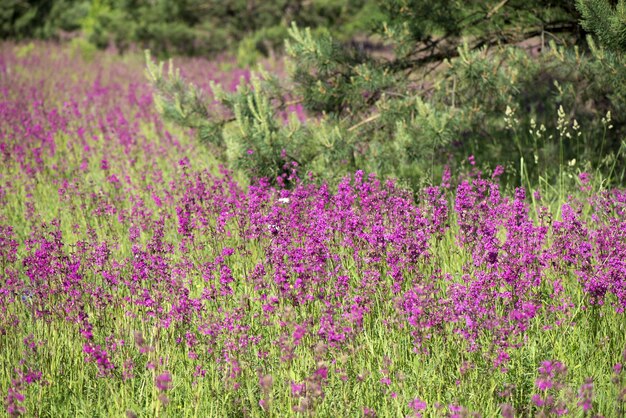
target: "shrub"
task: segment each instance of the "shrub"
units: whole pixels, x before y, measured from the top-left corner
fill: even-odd
[[[585,38],[578,23],[581,9],[586,28],[592,28],[584,2],[551,1],[538,8],[534,2],[503,1],[437,2],[418,0],[380,3],[385,22],[377,25],[373,33],[388,49],[382,53],[357,47],[348,48],[328,31],[291,27],[285,49],[292,68],[287,84],[262,73],[252,85],[227,94],[215,88],[213,97],[225,107],[227,117],[211,112],[212,102],[175,75],[169,78],[149,63],[150,78],[156,87],[165,116],[182,125],[197,128],[200,138],[217,146],[234,168],[243,168],[250,176],[279,175],[286,162],[330,180],[358,168],[400,178],[405,184],[416,186],[440,176],[444,164],[458,164],[471,154],[492,165],[507,163],[513,184],[543,181],[563,184],[567,165],[575,171],[586,164],[608,173],[613,182],[622,182],[625,175],[614,170],[624,158],[625,96],[623,55],[606,44],[597,45],[592,37]],[[309,119],[304,124],[293,118],[287,125],[281,122],[285,110],[294,100],[302,105]]]

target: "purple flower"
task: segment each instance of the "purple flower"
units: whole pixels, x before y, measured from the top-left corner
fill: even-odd
[[[589,173],[585,172],[581,172],[578,177],[581,182],[583,185],[587,185],[589,182],[591,177]]]
[[[328,368],[326,367],[320,367],[315,371],[315,375],[320,378],[320,379],[325,380],[328,378]]]
[[[418,398],[415,398],[408,403],[409,408],[410,408],[416,412],[420,411],[425,410],[427,406],[426,402],[425,402]]]
[[[171,389],[172,387],[172,379],[170,374],[167,370],[161,374],[156,376],[155,380],[155,384],[158,390],[163,392]]]
[[[304,383],[300,384],[294,383],[296,382],[291,382],[291,390],[292,396],[298,397],[296,396],[302,396],[303,393],[305,388],[305,384]]]
[[[579,400],[577,404],[580,408],[582,408],[584,412],[590,411],[592,407],[593,397],[594,396],[593,391],[594,387],[593,383],[593,379],[587,378],[584,383],[580,388],[578,394]]]

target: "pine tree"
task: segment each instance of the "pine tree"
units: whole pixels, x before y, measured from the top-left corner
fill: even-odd
[[[312,31],[292,25],[285,50],[291,64],[290,83],[283,85],[266,73],[234,93],[217,92],[216,96],[228,116],[217,116],[200,94],[177,77],[167,77],[149,61],[149,75],[156,88],[165,115],[182,125],[196,128],[200,136],[220,149],[234,168],[242,168],[251,176],[287,176],[285,163],[297,163],[301,172],[311,171],[324,178],[332,179],[358,169],[396,177],[412,187],[437,179],[444,164],[459,162],[472,153],[487,163],[507,163],[515,182],[553,174],[555,157],[562,165],[577,158],[597,165],[610,165],[623,156],[619,135],[626,124],[623,116],[615,117],[610,125],[619,134],[609,138],[606,150],[613,151],[613,162],[602,160],[607,156],[598,154],[597,140],[607,128],[600,119],[610,110],[625,108],[626,92],[614,87],[625,78],[618,59],[607,58],[604,49],[586,46],[579,24],[580,14],[572,1],[535,1],[455,1],[404,0],[379,3],[386,19],[376,24],[373,36],[389,48],[382,55],[338,41],[325,30]],[[286,125],[280,120],[287,103],[285,97],[297,98],[313,118],[304,125],[294,118]],[[537,47],[531,53],[523,47],[529,40]],[[585,136],[579,135],[578,126],[586,127]]]
[[[582,25],[584,29],[598,38],[603,46],[614,51],[622,52],[626,51],[626,2],[623,0],[618,0],[616,5],[612,5],[608,0],[577,0],[576,4],[582,16]]]

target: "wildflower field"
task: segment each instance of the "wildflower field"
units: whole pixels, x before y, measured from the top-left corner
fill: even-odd
[[[467,172],[443,176],[440,183],[412,194],[390,180],[358,171],[335,185],[325,184],[290,166],[278,187],[263,179],[248,182],[223,168],[191,132],[165,124],[155,108],[142,54],[83,53],[78,49],[42,43],[23,45],[3,43],[0,47],[0,391],[4,403],[1,415],[51,417],[222,417],[345,416],[390,417],[593,416],[620,417],[626,415],[626,243],[626,190],[604,189],[601,180],[585,172],[573,177],[566,194],[546,187],[540,191],[500,187],[499,177],[506,166],[487,172],[470,163]],[[250,74],[246,71],[200,59],[176,60],[182,75],[207,90],[211,79],[232,90]]]

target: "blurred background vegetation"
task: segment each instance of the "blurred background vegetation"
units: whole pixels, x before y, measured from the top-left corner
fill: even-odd
[[[463,168],[471,154],[488,170],[501,163],[507,167],[504,180],[516,185],[531,186],[542,183],[565,190],[564,182],[575,182],[581,172],[598,172],[608,183],[624,185],[626,177],[626,64],[626,2],[622,0],[303,0],[299,1],[207,0],[1,0],[0,35],[7,40],[34,38],[68,40],[85,48],[115,47],[120,54],[132,49],[149,49],[157,59],[177,55],[215,56],[224,53],[236,56],[240,66],[251,66],[260,59],[285,57],[290,64],[288,81],[266,75],[232,93],[215,87],[210,98],[173,74],[151,67],[148,72],[157,92],[157,102],[167,120],[195,129],[215,154],[250,177],[265,176],[273,179],[286,174],[286,165],[296,162],[302,171],[311,171],[326,179],[336,179],[357,169],[396,177],[412,188],[438,180],[447,166]],[[310,123],[284,122],[285,110],[299,104]],[[217,98],[227,113],[213,111]]]
[[[8,0],[2,0],[0,11],[0,36],[4,38],[22,39],[35,38],[56,40],[80,36],[99,48],[115,45],[122,53],[131,45],[149,49],[159,56],[174,55],[211,55],[227,51],[236,52],[240,46],[243,50],[239,54],[246,63],[259,55],[266,55],[281,49],[290,23],[295,22],[300,26],[330,28],[333,34],[341,39],[348,40],[368,30],[370,22],[380,17],[381,11],[374,0],[280,0],[272,1],[250,0]]]

